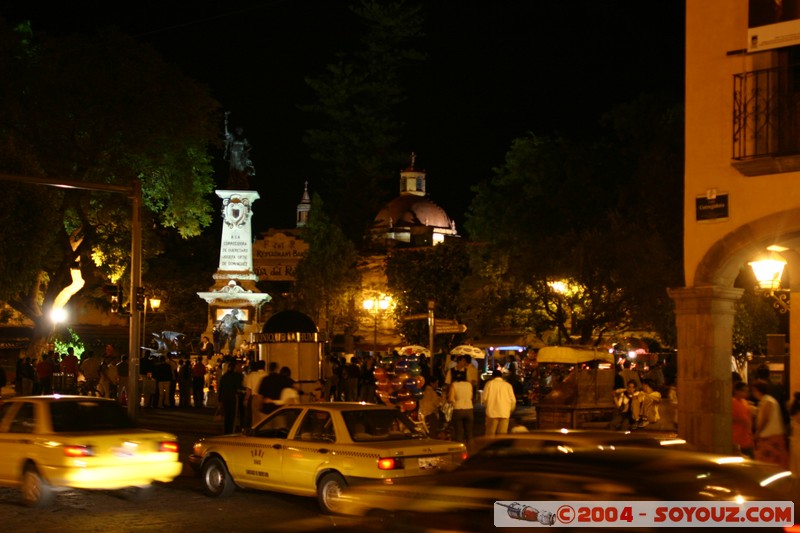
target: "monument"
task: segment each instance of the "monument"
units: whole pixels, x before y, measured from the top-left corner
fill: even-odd
[[[259,279],[253,268],[252,235],[252,205],[260,197],[258,192],[250,189],[250,178],[255,176],[255,170],[250,157],[251,146],[243,134],[243,128],[237,128],[234,135],[228,131],[228,112],[225,116],[225,157],[229,162],[227,189],[214,191],[222,201],[221,215],[223,219],[219,266],[213,277],[215,283],[208,291],[196,293],[209,305],[209,335],[214,337],[215,352],[233,354],[239,345],[239,336],[259,331],[260,307],[272,299],[269,295],[258,291],[256,283]]]

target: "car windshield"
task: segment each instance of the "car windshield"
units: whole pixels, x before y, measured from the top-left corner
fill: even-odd
[[[68,432],[129,429],[135,426],[122,406],[112,401],[100,401],[87,399],[76,401],[57,401],[50,403],[51,420],[54,432]]]
[[[401,440],[424,437],[417,429],[414,424],[406,415],[395,409],[369,409],[367,410],[356,410],[346,411],[342,413],[345,423],[351,437],[354,442]]]

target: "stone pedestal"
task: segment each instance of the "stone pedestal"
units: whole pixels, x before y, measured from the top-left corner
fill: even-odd
[[[216,194],[222,199],[222,212],[223,222],[219,266],[217,271],[213,276],[215,283],[208,291],[196,293],[209,304],[209,325],[206,335],[211,337],[215,325],[219,323],[223,316],[232,310],[236,310],[244,328],[237,343],[252,333],[260,330],[260,306],[272,299],[268,294],[259,292],[256,286],[258,278],[253,269],[252,234],[252,204],[260,197],[256,191],[240,190],[216,190]]]

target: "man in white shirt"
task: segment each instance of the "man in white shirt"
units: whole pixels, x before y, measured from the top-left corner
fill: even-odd
[[[493,373],[493,378],[486,383],[483,390],[482,398],[482,402],[485,406],[485,435],[488,437],[498,434],[503,434],[508,432],[510,417],[516,406],[516,397],[511,384],[504,380],[502,371],[496,369]]]

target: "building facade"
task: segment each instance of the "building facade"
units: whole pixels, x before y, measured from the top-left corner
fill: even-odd
[[[680,364],[678,373],[679,433],[701,449],[718,452],[731,452],[731,374],[732,332],[736,303],[743,291],[733,286],[738,275],[771,247],[788,263],[784,283],[793,298],[800,288],[800,257],[797,253],[800,239],[800,78],[797,61],[800,56],[800,13],[773,10],[780,2],[705,0],[701,2],[686,2],[684,253],[685,287],[669,290],[675,303]],[[800,335],[800,311],[789,316],[790,360],[797,358]],[[800,390],[800,364],[789,365],[790,391]],[[800,305],[800,297],[791,299]]]

